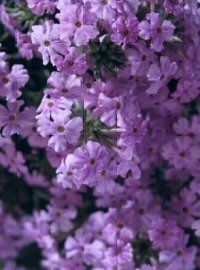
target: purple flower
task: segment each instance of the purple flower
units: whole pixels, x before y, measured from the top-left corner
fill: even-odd
[[[180,241],[182,240],[183,234],[183,233],[176,224],[176,222],[172,220],[160,219],[156,220],[157,221],[153,220],[152,223],[152,227],[149,231],[149,234],[150,240],[154,243],[155,247],[160,248],[163,250],[170,250],[174,249],[178,246]]]
[[[27,109],[26,111],[20,112],[20,107],[21,107],[23,103],[22,101],[18,101],[14,103],[8,103],[8,108],[4,107],[5,106],[0,105],[0,127],[3,128],[2,133],[2,135],[8,137],[13,135],[14,134],[19,134],[22,128],[26,128],[27,124],[28,121],[29,123],[30,115]]]
[[[119,160],[119,164],[117,166],[117,174],[125,178],[128,172],[131,172],[134,179],[139,179],[141,175],[141,171],[138,165],[139,161],[139,159],[135,149],[132,147],[127,147],[123,152],[121,156],[121,160]]]
[[[0,48],[0,178],[0,268],[7,270],[26,270],[19,265],[33,243],[38,246],[41,254],[37,259],[33,253],[32,258],[38,262],[37,269],[56,270],[134,270],[199,270],[200,202],[200,113],[199,105],[200,81],[200,58],[199,54],[200,34],[200,9],[196,0],[148,0],[19,0],[14,6],[9,0],[0,6],[0,20],[3,25]],[[103,65],[109,72],[101,69]],[[13,50],[15,44],[18,51]]]
[[[73,227],[72,220],[76,218],[77,214],[77,212],[75,208],[61,208],[54,206],[50,206],[48,209],[48,214],[51,221],[50,229],[53,234],[61,232],[63,232],[65,233],[70,231]]]
[[[129,67],[131,68],[130,71],[131,75],[135,76],[135,75],[139,76],[143,76],[148,70],[151,63],[155,61],[155,55],[153,51],[148,50],[145,43],[143,42],[139,42],[141,43],[136,43],[134,44],[135,48],[127,51],[128,58],[131,66]]]
[[[85,146],[86,147],[81,147],[76,149],[74,153],[74,154],[78,160],[77,165],[80,169],[81,167],[80,176],[83,179],[79,179],[83,182],[83,184],[91,186],[95,184],[96,180],[94,176],[95,176],[97,171],[101,170],[102,172],[107,166],[107,160],[108,154],[104,146],[103,146],[96,142],[90,141],[89,140]]]
[[[27,0],[28,6],[36,15],[41,16],[45,13],[52,14],[54,13],[56,8],[57,0]]]
[[[89,243],[85,245],[84,246],[84,260],[87,265],[94,265],[100,261],[104,258],[104,253],[106,248],[105,243],[97,239],[92,242],[93,243]]]
[[[161,50],[165,47],[163,47],[163,42],[166,41],[171,41],[175,28],[175,27],[171,22],[170,20],[165,20],[162,22],[160,18],[160,14],[158,13],[150,13],[147,19],[149,20],[147,20],[142,21],[139,25],[139,30],[140,30],[139,34],[142,39],[147,40],[151,39],[151,48],[157,52],[163,51]]]
[[[79,168],[76,165],[77,161],[78,161],[74,154],[68,154],[65,160],[63,160],[57,170],[57,182],[63,184],[61,185],[65,188],[73,188],[75,187],[80,188],[82,184],[79,180],[78,175]]]
[[[88,65],[86,61],[85,55],[79,52],[75,47],[71,47],[68,51],[64,59],[64,60],[59,61],[61,60],[59,58],[57,62],[56,60],[56,65],[59,71],[63,70],[67,75],[71,75],[75,74],[79,75],[83,75],[86,71],[88,67]]]
[[[195,235],[199,237],[200,235],[200,220],[198,219],[199,220],[195,220],[192,225],[192,229],[195,230]]]
[[[27,175],[27,168],[25,164],[25,159],[22,153],[21,152],[16,150],[15,146],[11,140],[7,138],[0,137],[0,151],[1,149],[0,158],[0,163],[3,168],[8,169],[9,172],[17,175],[17,177],[22,176],[22,175],[26,177]]]
[[[182,189],[181,193],[180,194],[180,198],[177,198],[173,197],[172,206],[172,213],[178,221],[183,227],[190,227],[193,223],[195,219],[196,218],[194,217],[199,218],[200,214],[199,213],[200,207],[200,203],[197,199],[196,193],[195,195],[194,192],[188,189]]]
[[[0,19],[1,21],[12,34],[14,34],[15,31],[18,27],[19,29],[19,24],[15,18],[8,13],[6,9],[6,6],[3,4],[1,4],[0,7]]]
[[[102,263],[106,268],[111,269],[116,267],[120,267],[122,269],[126,269],[126,270],[130,269],[134,269],[133,260],[133,254],[131,245],[128,243],[126,244],[119,240],[118,240],[115,247],[110,247],[105,253],[105,257],[102,262]]]
[[[72,101],[65,98],[66,97],[58,96],[60,97],[55,96],[51,97],[51,96],[47,94],[48,95],[44,95],[40,105],[37,110],[38,114],[36,118],[40,121],[40,119],[43,119],[43,117],[48,118],[50,118],[50,116],[55,114],[56,115],[62,113],[60,112],[65,112],[65,114],[70,115],[71,115],[71,108],[73,104],[73,102]]]
[[[190,150],[192,142],[191,138],[187,136],[183,136],[185,137],[175,138],[175,141],[167,144],[163,147],[163,157],[166,159],[177,168],[187,168],[189,164],[190,163],[188,163],[191,158],[191,152]]]
[[[120,113],[122,109],[123,104],[122,102],[122,98],[120,97],[111,98],[107,96],[103,93],[100,93],[98,101],[98,107],[94,112],[94,116],[96,116],[100,115],[100,117],[101,121],[111,127],[115,125],[120,116]]]
[[[66,239],[65,245],[66,257],[69,258],[76,258],[76,260],[80,260],[83,258],[84,254],[84,246],[87,242],[87,234],[82,230],[80,230],[76,232],[76,236],[74,238],[70,236]]]
[[[95,191],[98,193],[102,193],[107,192],[110,190],[114,189],[116,185],[114,181],[115,177],[116,177],[117,169],[117,165],[115,161],[112,161],[106,160],[108,164],[107,167],[102,167],[98,168],[96,177],[97,179],[96,188],[95,186]]]
[[[155,198],[153,198],[153,194],[148,190],[142,189],[138,189],[140,190],[135,191],[134,198],[134,200],[130,203],[128,208],[129,212],[129,218],[131,225],[134,229],[137,233],[138,232],[142,233],[151,228],[151,224],[153,220],[157,220],[159,216],[160,210],[159,200]],[[135,221],[133,224],[131,220]]]
[[[118,3],[114,0],[84,0],[85,3],[89,2],[91,6],[91,12],[95,14],[98,18],[102,19],[113,22],[112,21],[116,20],[117,16],[116,9],[118,7]]]
[[[27,71],[28,70],[25,70],[23,65],[17,64],[12,66],[12,70],[10,72],[6,72],[5,74],[4,70],[1,75],[1,82],[2,92],[2,96],[6,96],[6,100],[9,102],[15,102],[21,95],[21,88],[25,86],[28,81],[29,77]]]
[[[32,59],[33,57],[34,50],[36,49],[34,45],[33,45],[31,41],[31,37],[30,34],[24,34],[18,31],[17,31],[15,35],[17,44],[21,55],[28,60]]]
[[[80,134],[82,130],[82,119],[79,117],[75,117],[71,119],[69,114],[65,112],[66,113],[54,114],[52,116],[52,121],[46,120],[40,120],[38,130],[39,133],[44,137],[50,136],[48,143],[49,146],[54,148],[56,152],[60,152],[64,151],[67,147],[68,144],[76,144],[80,136]]]
[[[41,53],[44,65],[48,64],[49,60],[54,66],[57,59],[60,58],[60,54],[65,56],[67,49],[68,43],[64,42],[59,39],[59,32],[57,28],[57,25],[52,23],[51,21],[47,21],[42,25],[34,25],[32,28],[33,32],[31,34],[32,43],[38,46],[38,51]]]
[[[29,145],[36,148],[42,148],[46,146],[47,145],[47,141],[46,138],[41,137],[41,136],[37,131],[37,127],[38,129],[37,123],[35,118],[36,114],[36,110],[34,107],[30,107],[29,110],[28,120],[26,124],[26,128],[24,128],[20,130],[20,134],[23,138],[27,138]]]
[[[142,116],[140,115],[133,114],[132,113],[131,118],[127,117],[124,122],[126,124],[121,126],[124,127],[124,131],[122,134],[123,141],[128,145],[134,145],[138,143],[141,143],[142,139],[143,139],[147,132],[148,122],[149,122],[148,120],[144,120]]]
[[[60,31],[65,34],[61,34],[61,38],[65,41],[70,40],[77,46],[87,45],[90,40],[95,39],[99,32],[95,24],[94,16],[88,11],[87,7],[78,5],[68,5],[66,10],[63,9],[59,15],[59,19],[61,23],[60,27]]]
[[[133,44],[136,42],[138,34],[138,24],[137,19],[131,16],[129,17],[127,17],[125,21],[123,17],[116,18],[118,19],[112,24],[112,26],[113,32],[111,36],[112,41],[119,45],[124,44]]]
[[[166,270],[174,270],[172,269],[182,270],[184,266],[185,270],[189,270],[194,268],[194,263],[196,252],[196,248],[192,247],[188,248],[184,247],[187,242],[187,238],[185,239],[183,239],[181,243],[180,241],[180,248],[178,248],[174,251],[169,250],[163,251],[160,252],[159,256],[159,260],[160,262],[165,264],[166,266]]]
[[[179,81],[176,92],[173,95],[174,98],[178,100],[182,103],[188,103],[190,102],[199,96],[200,93],[199,88],[200,87],[199,82],[193,79],[189,80],[184,78]]]
[[[76,76],[77,75],[73,75],[65,76],[67,75],[63,72],[64,73],[58,72],[53,72],[48,80],[48,84],[49,82],[54,88],[55,89],[49,91],[49,92],[51,96],[51,93],[56,95],[60,95],[64,96],[69,99],[80,99],[81,97],[81,79]]]
[[[164,6],[167,11],[174,14],[175,15],[180,15],[183,11],[183,0],[165,0],[164,2]]]
[[[149,68],[147,75],[148,80],[152,83],[151,84],[147,91],[148,94],[156,94],[161,87],[168,82],[169,78],[171,78],[177,71],[178,67],[176,63],[177,62],[171,62],[169,58],[167,57],[162,56],[160,59],[160,65],[154,64],[152,64]]]

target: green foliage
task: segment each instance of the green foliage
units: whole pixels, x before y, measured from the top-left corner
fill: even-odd
[[[95,77],[103,79],[103,72],[109,73],[109,75],[114,76],[116,76],[118,70],[123,67],[126,61],[126,58],[123,51],[120,46],[119,46],[112,42],[108,36],[106,36],[102,42],[98,41],[92,42],[90,42],[88,56],[90,57],[94,64],[94,68],[93,72]]]
[[[136,266],[140,267],[143,264],[152,264],[152,263],[158,256],[158,252],[154,249],[153,249],[151,241],[150,241],[146,235],[140,234],[135,238],[135,239],[132,244],[134,252],[134,257],[136,264]]]
[[[37,244],[35,243],[33,243],[27,246],[22,249],[18,258],[17,259],[17,263],[20,265],[25,267],[30,270],[39,270],[40,268],[41,252]]]
[[[111,129],[101,122],[99,118],[93,118],[93,117],[90,112],[83,109],[83,107],[78,107],[74,109],[74,117],[77,116],[83,118],[83,130],[78,144],[81,145],[83,141],[93,140],[98,141],[107,146],[107,147],[111,147],[114,146],[113,141],[114,136],[116,135],[116,131],[115,129]]]
[[[25,32],[29,30],[34,24],[42,23],[42,19],[37,17],[36,15],[32,13],[32,11],[26,6],[28,5],[18,4],[19,5],[13,4],[7,4],[7,11],[12,14],[12,15],[20,25],[20,31]]]

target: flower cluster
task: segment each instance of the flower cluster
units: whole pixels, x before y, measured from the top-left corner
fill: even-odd
[[[72,270],[196,270],[200,268],[200,74],[200,8],[197,0],[21,0],[17,5],[10,0],[0,5],[0,19],[4,33],[0,39],[0,173],[2,180],[0,187],[0,269],[7,270]]]

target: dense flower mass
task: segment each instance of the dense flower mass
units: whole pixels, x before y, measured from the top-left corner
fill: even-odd
[[[0,12],[0,179],[0,269],[5,270],[189,270],[200,270],[200,84],[200,9],[198,0],[24,0],[15,1],[10,0],[1,2]]]

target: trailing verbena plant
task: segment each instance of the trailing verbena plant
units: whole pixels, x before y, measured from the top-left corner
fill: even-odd
[[[194,270],[200,269],[200,128],[200,15],[198,0],[7,0],[2,0],[0,4],[0,190],[0,269],[5,270]]]

